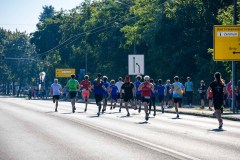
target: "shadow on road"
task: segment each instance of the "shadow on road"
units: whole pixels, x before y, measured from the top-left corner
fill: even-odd
[[[149,122],[148,121],[145,121],[141,122],[137,122],[137,124],[149,124]]]
[[[72,112],[68,112],[66,113],[60,113],[63,114],[74,114]]]
[[[221,129],[215,128],[217,129],[212,129],[207,131],[214,132],[223,132],[227,130]]]
[[[55,111],[49,111],[44,113],[50,114],[51,113],[55,113]]]
[[[95,115],[93,116],[87,116],[90,118],[98,118],[102,116]]]

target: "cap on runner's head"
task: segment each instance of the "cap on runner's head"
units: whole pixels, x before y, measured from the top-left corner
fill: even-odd
[[[111,80],[110,83],[111,84],[115,84],[115,80]]]
[[[150,79],[150,78],[147,74],[145,77],[144,75],[144,80],[147,81],[151,80]]]
[[[109,78],[107,76],[103,76],[103,80],[105,81]]]
[[[137,75],[136,78],[137,80],[141,80],[142,78],[142,76],[141,75]]]
[[[89,77],[90,76],[86,75],[85,74],[84,79],[89,79]]]
[[[57,83],[58,81],[57,77],[56,79],[55,77],[54,82]]]
[[[121,81],[122,81],[122,77],[119,77],[118,80]]]
[[[177,76],[175,76],[174,79],[175,81],[179,81],[179,77]]]
[[[72,74],[71,77],[73,80],[75,78],[75,74]]]

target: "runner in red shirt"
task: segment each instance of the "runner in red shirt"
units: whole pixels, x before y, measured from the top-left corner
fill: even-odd
[[[153,92],[154,88],[153,84],[149,82],[150,78],[149,76],[145,76],[144,78],[144,82],[140,84],[139,88],[138,89],[138,90],[143,92],[141,92],[143,107],[144,105],[145,114],[146,114],[145,116],[145,120],[148,121],[149,117],[148,108],[150,102],[151,94],[151,89]]]
[[[88,100],[90,95],[91,87],[91,82],[89,81],[89,77],[90,76],[86,75],[84,76],[84,80],[81,81],[80,86],[80,87],[82,91],[82,97],[85,102],[85,111],[84,109],[85,113],[87,110]]]

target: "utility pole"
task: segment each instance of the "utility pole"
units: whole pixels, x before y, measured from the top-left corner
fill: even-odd
[[[232,105],[233,113],[236,113],[236,103],[235,88],[234,90],[235,86],[235,84],[236,74],[235,76],[236,72],[236,62],[234,61],[232,61]],[[236,25],[237,23],[237,0],[234,0],[234,6],[233,21],[233,25]]]

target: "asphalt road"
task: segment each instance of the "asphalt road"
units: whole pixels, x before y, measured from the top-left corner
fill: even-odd
[[[84,104],[78,103],[76,113],[72,114],[71,109],[70,102],[60,102],[58,112],[54,112],[54,105],[51,101],[33,100],[29,100],[13,98],[0,98],[0,160],[41,160],[48,159],[52,160],[67,159],[72,160],[76,159],[87,160],[103,159],[112,160],[125,159],[129,160],[134,159],[138,160],[155,159],[207,159],[211,160],[215,159],[220,160],[240,159],[240,123],[232,121],[224,120],[223,130],[217,130],[218,124],[216,119],[184,115],[180,115],[180,119],[176,119],[174,114],[166,114],[157,113],[156,117],[151,116],[148,123],[145,122],[143,112],[138,115],[138,111],[130,110],[131,116],[126,118],[126,112],[123,108],[120,114],[117,107],[115,110],[107,110],[107,112],[99,117],[96,116],[97,108],[95,105],[89,105],[87,113],[83,112],[84,108]]]

